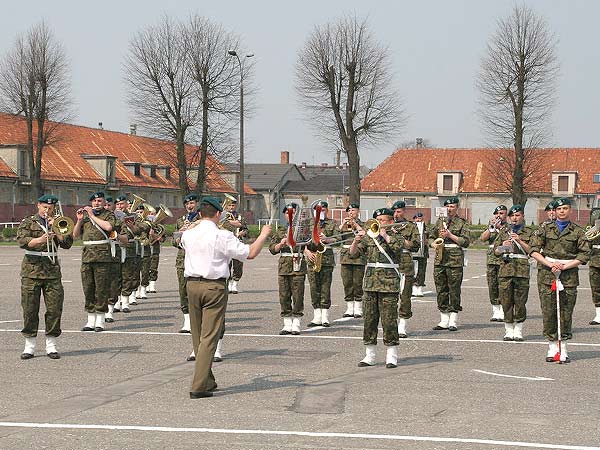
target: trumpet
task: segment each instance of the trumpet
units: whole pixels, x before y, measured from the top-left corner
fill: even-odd
[[[368,219],[365,223],[363,228],[366,230],[366,234],[371,238],[375,238],[379,235],[382,228],[385,229],[389,228],[393,230],[397,223],[392,223],[383,225],[376,219]]]
[[[235,197],[229,194],[225,193],[225,198],[222,203],[223,212],[225,212],[221,215],[220,222],[231,221],[232,221],[236,220],[235,216],[229,211],[227,209],[230,205],[236,201]]]
[[[71,218],[64,215],[60,201],[59,201],[56,208],[56,212],[51,229],[55,234],[60,236],[65,237],[73,233],[74,226],[74,222]]]
[[[348,216],[344,219],[344,223],[341,226],[341,231],[346,232],[355,231],[357,223],[356,222],[354,218],[350,216]]]

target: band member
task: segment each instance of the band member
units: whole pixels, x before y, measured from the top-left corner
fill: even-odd
[[[549,342],[549,346],[546,361],[552,362],[559,349],[557,343],[558,333],[556,293],[552,291],[552,284],[559,291],[561,320],[560,327],[562,340],[566,341],[572,338],[572,315],[577,296],[577,287],[579,283],[578,265],[588,263],[590,250],[589,243],[582,228],[570,220],[571,210],[571,201],[565,197],[555,201],[556,220],[538,228],[531,239],[531,255],[538,263],[538,282],[542,284],[540,289],[543,318],[543,335]],[[563,341],[561,352],[568,362],[567,344]]]
[[[309,327],[320,326],[329,327],[330,325],[328,312],[331,305],[331,292],[332,276],[335,265],[333,250],[328,248],[322,253],[317,252],[316,246],[312,242],[304,250],[305,254],[308,259],[308,277],[311,295],[311,301],[314,311],[314,316],[312,321],[308,325]],[[321,215],[318,221],[321,243],[325,245],[335,242],[337,240],[334,236],[337,232],[338,226],[336,221],[327,217],[328,211],[328,203],[321,200]],[[315,210],[317,205],[314,205]]]
[[[364,321],[363,340],[366,352],[365,357],[358,363],[359,367],[373,366],[376,362],[376,350],[378,330],[378,326],[380,319],[383,330],[383,343],[387,347],[386,356],[386,368],[397,368],[399,338],[397,326],[398,310],[398,298],[400,290],[400,277],[399,266],[394,262],[400,259],[404,245],[402,236],[398,234],[388,234],[386,228],[393,224],[393,211],[388,208],[382,208],[375,211],[373,216],[379,223],[379,233],[373,237],[365,235],[365,229],[360,229],[352,242],[349,252],[353,255],[357,253],[365,254],[367,263],[363,283],[363,311]]]
[[[281,315],[284,325],[279,335],[300,335],[300,320],[303,315],[304,307],[305,278],[307,271],[306,261],[303,254],[302,246],[298,245],[291,249],[288,239],[288,229],[280,228],[274,233],[268,250],[274,255],[279,254],[278,273],[279,298],[281,310]],[[297,210],[297,204],[291,203],[283,207],[283,214],[286,215],[289,209]]]
[[[87,313],[87,322],[81,331],[93,331],[100,332],[104,330],[105,315],[108,311],[108,299],[110,295],[110,274],[112,259],[116,254],[115,242],[109,239],[109,235],[115,225],[115,215],[104,208],[105,198],[104,192],[97,192],[90,197],[91,205],[80,209],[76,213],[77,219],[73,233],[74,238],[82,237],[83,243],[81,274],[85,301],[85,309]]]
[[[494,245],[494,253],[501,259],[498,274],[500,303],[503,309],[503,318],[505,326],[504,341],[523,341],[522,328],[527,316],[526,303],[528,298],[530,271],[528,256],[530,249],[529,245],[532,233],[532,229],[525,224],[524,209],[521,205],[513,205],[508,212],[510,223],[506,226],[501,227],[498,231],[498,235]]]
[[[547,216],[546,220],[539,225],[540,228],[545,226],[551,223],[554,223],[556,219],[556,215],[555,211],[556,207],[556,201],[552,200],[545,206],[544,210]],[[544,308],[542,305],[543,291],[543,283],[541,279],[540,281],[540,276],[542,276],[542,271],[541,273],[538,269],[537,278],[538,295],[540,302],[540,307]],[[543,247],[540,251],[541,254],[543,254]]]
[[[173,241],[173,245],[179,249],[177,254],[175,267],[176,267],[178,282],[180,301],[180,307],[184,317],[183,325],[179,332],[182,333],[191,333],[190,325],[189,308],[186,286],[186,281],[184,275],[184,269],[185,251],[180,244],[180,239],[181,233],[189,228],[194,223],[200,219],[200,215],[197,210],[198,196],[194,193],[190,193],[184,197],[183,202],[186,214],[176,220],[176,232],[179,237],[174,237]]]
[[[591,325],[600,325],[600,232],[596,227],[598,223],[598,216],[594,214],[592,217],[591,229],[586,232],[586,236],[590,242],[591,251],[589,265],[589,278],[592,295],[592,300],[595,307],[595,317],[588,323]],[[594,232],[591,230],[597,230]]]
[[[138,255],[140,258],[140,272],[139,277],[140,281],[135,294],[129,304],[137,304],[136,299],[147,299],[146,291],[149,284],[149,277],[151,261],[151,252],[150,239],[149,235],[151,230],[150,222],[146,218],[146,210],[143,204],[138,206],[137,211],[136,211],[142,222],[147,226],[142,228],[137,236],[136,235]]]
[[[149,282],[146,292],[151,293],[156,293],[156,282],[158,278],[158,270],[160,259],[161,244],[164,242],[166,237],[164,233],[161,236],[154,227],[151,227],[149,232],[150,248],[150,264],[148,276]]]
[[[17,230],[17,241],[20,247],[25,250],[21,268],[21,304],[23,311],[23,328],[21,332],[25,338],[25,347],[20,359],[29,359],[34,357],[39,320],[40,297],[43,294],[46,311],[45,318],[46,352],[47,356],[52,359],[60,359],[56,344],[57,337],[61,335],[61,320],[64,298],[64,292],[61,280],[61,270],[57,253],[58,246],[65,249],[72,247],[73,239],[72,234],[55,234],[52,228],[55,218],[55,206],[58,202],[58,198],[53,195],[42,195],[37,202],[37,214],[23,219]]]
[[[342,317],[353,317],[358,318],[362,317],[362,297],[363,293],[362,286],[365,267],[366,262],[364,254],[358,252],[354,255],[350,255],[349,250],[351,244],[344,244],[340,250],[341,277],[344,289],[344,299],[346,303],[346,309]],[[341,235],[342,241],[348,242],[358,230],[358,227],[362,227],[363,223],[360,219],[360,206],[356,203],[352,203],[347,206],[346,211],[348,214],[339,228],[340,231],[347,231]]]
[[[121,288],[121,260],[122,254],[120,245],[115,245],[115,256],[112,260],[110,272],[110,296],[108,302],[108,311],[105,315],[105,322],[109,323],[113,323],[114,319],[113,315],[115,306],[119,300]],[[121,221],[117,215],[122,216],[116,206],[116,201],[114,201],[112,197],[106,197],[105,209],[115,213],[115,225],[114,230],[119,230],[121,226]],[[109,238],[113,238],[114,231],[109,234]]]
[[[459,201],[457,196],[444,200],[444,206],[447,207],[448,217],[439,217],[430,235],[433,240],[439,238],[444,241],[440,246],[442,256],[434,261],[434,278],[437,294],[437,302],[441,318],[439,324],[432,329],[436,330],[444,330],[457,331],[458,312],[462,311],[461,302],[461,286],[463,277],[464,255],[464,248],[468,247],[470,243],[466,221],[457,215]],[[440,250],[436,250],[436,255]]]
[[[400,304],[398,326],[398,333],[400,338],[407,338],[407,322],[412,316],[411,298],[414,282],[414,265],[412,261],[411,252],[419,251],[420,245],[420,236],[416,225],[405,218],[405,209],[406,205],[404,201],[398,200],[391,206],[394,213],[393,217],[396,224],[387,232],[399,234],[403,239],[403,246],[397,260],[400,272],[403,276],[401,282]]]
[[[493,216],[489,222],[488,228],[481,234],[480,239],[483,243],[488,245],[487,258],[487,269],[486,274],[488,287],[489,299],[492,306],[492,313],[491,322],[502,322],[504,318],[502,306],[499,299],[498,276],[499,271],[502,260],[499,256],[494,253],[495,246],[499,233],[507,224],[507,207],[504,205],[498,205],[493,212]]]
[[[105,209],[110,210],[108,211],[114,212],[116,207],[113,197],[108,196],[108,197],[105,198]]]
[[[225,220],[222,225],[222,228],[231,231],[243,243],[248,233],[248,228],[246,220],[236,211],[237,204],[237,200],[233,200],[227,205],[226,210],[229,218]],[[243,263],[235,259],[232,259],[230,271],[231,273],[231,277],[228,283],[228,289],[230,293],[237,294],[238,292],[238,283],[243,274]]]
[[[235,258],[241,261],[255,258],[260,252],[271,231],[269,224],[263,227],[260,234],[254,243],[250,245],[243,244],[229,232],[218,228],[222,208],[218,200],[212,197],[203,197],[200,208],[202,218],[199,225],[184,233],[181,238],[181,245],[186,250],[185,259],[185,274],[187,281],[186,285],[188,293],[193,343],[196,355],[195,370],[190,393],[191,399],[211,397],[217,386],[212,370],[213,359],[220,333],[223,326],[228,295],[226,283],[229,276],[229,264],[231,259]]]
[[[423,287],[425,287],[425,282],[427,263],[429,255],[428,248],[429,233],[426,225],[423,221],[423,213],[417,212],[413,217],[413,221],[419,232],[421,246],[418,252],[414,253],[412,257],[415,265],[415,284],[414,282],[412,297],[423,297]]]

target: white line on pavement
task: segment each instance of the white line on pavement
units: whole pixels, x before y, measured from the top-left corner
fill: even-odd
[[[17,422],[0,422],[0,427],[15,428],[68,429],[134,431],[146,431],[178,433],[207,433],[237,435],[282,436],[291,436],[375,440],[433,442],[471,444],[478,444],[494,446],[538,448],[569,450],[600,450],[600,447],[515,441],[505,441],[489,439],[421,436],[380,434],[325,432],[315,432],[283,430],[238,429],[216,428],[184,427],[147,426],[135,425],[113,425],[42,423]]]
[[[501,377],[512,378],[529,380],[536,381],[554,381],[554,379],[550,378],[535,376],[536,377],[516,376],[512,375],[502,374],[491,372],[475,369],[472,370],[476,372],[489,375]]]

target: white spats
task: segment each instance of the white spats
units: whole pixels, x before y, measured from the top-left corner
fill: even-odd
[[[346,304],[346,310],[343,315],[343,317],[354,317],[354,301],[347,301]]]
[[[120,298],[120,302],[122,306],[122,308],[121,310],[125,313],[126,313],[130,312],[129,303],[131,296],[122,295]]]
[[[137,299],[136,301],[137,293],[138,292],[132,292],[129,297],[129,304],[132,305],[137,305]],[[138,291],[139,293],[139,289],[138,287]]]
[[[47,336],[46,339],[46,354],[58,353],[57,352],[57,337]]]
[[[361,318],[363,314],[362,303],[362,301],[355,301],[354,304],[354,317],[357,318]]]
[[[513,341],[514,339],[514,323],[505,323],[505,334],[503,338],[504,341]]]
[[[422,297],[424,296],[423,291],[423,287],[421,286],[415,286],[414,288],[415,294],[414,292],[413,296],[418,297]]]
[[[393,368],[397,367],[398,357],[398,346],[388,346],[386,352],[386,368]]]
[[[95,327],[96,319],[96,314],[94,313],[87,313],[87,321],[85,325],[82,329],[82,331],[94,331]]]
[[[518,342],[522,342],[524,340],[523,337],[522,333],[523,327],[523,322],[519,322],[521,323],[515,323],[514,326],[514,340]]]
[[[458,314],[459,313],[453,312],[449,314],[448,330],[452,331],[456,331],[457,329],[458,318]]]
[[[105,321],[108,323],[114,322],[113,315],[114,309],[114,305],[109,304],[108,307],[108,311],[109,312],[105,313]]]
[[[414,285],[413,284],[411,296],[416,298],[417,294],[418,287]]]
[[[220,339],[218,342],[217,346],[213,359],[214,362],[221,362],[223,357],[223,339]]]
[[[180,333],[189,333],[191,332],[190,315],[184,313],[183,315],[184,319],[182,327],[180,330]]]
[[[503,310],[502,305],[492,305],[492,316],[490,320],[490,321],[495,322],[502,322],[504,319],[504,314]]]
[[[292,335],[299,335],[301,330],[300,319],[299,317],[294,317],[292,320],[292,324],[291,331]]]
[[[329,311],[328,309],[321,309],[321,315],[322,325],[325,327],[329,327],[330,324],[328,315]]]
[[[139,290],[140,295],[139,298],[142,299],[147,299],[147,295],[146,288],[145,286],[140,286],[140,292]]]
[[[95,331],[97,332],[102,331],[104,330],[105,314],[103,313],[98,313],[96,314],[95,323]]]
[[[321,326],[322,324],[322,310],[320,309],[314,309],[314,313],[312,321],[308,324],[308,327]]]
[[[400,338],[406,338],[407,336],[407,319],[400,318],[398,321],[398,334]]]
[[[36,343],[36,337],[26,337],[25,340],[25,346],[23,352],[24,355],[29,355],[33,356],[35,351]]]
[[[558,343],[555,341],[551,341],[550,340],[547,354],[547,358],[554,358],[558,351]]]
[[[600,325],[600,307],[596,307],[595,310],[595,316],[592,321],[589,322],[590,325]]]
[[[365,356],[358,364],[359,368],[360,367],[372,366],[375,365],[376,359],[376,346],[374,345],[366,345],[365,348]]]
[[[228,288],[229,292],[233,294],[237,294],[238,292],[238,282],[235,280],[230,280],[229,283]]]
[[[440,321],[437,326],[436,326],[432,329],[436,330],[447,330],[449,325],[450,315],[449,313],[440,312]]]
[[[147,288],[147,293],[156,293],[156,282],[154,281],[149,281],[149,284]]]
[[[293,321],[292,317],[284,317],[283,320],[284,325],[282,329],[280,330],[279,334],[282,335],[290,335],[292,332],[292,327]]]

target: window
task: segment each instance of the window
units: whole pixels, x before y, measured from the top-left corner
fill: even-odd
[[[569,177],[565,175],[563,176],[558,176],[558,191],[561,192],[566,192],[568,191],[569,181]]]
[[[338,207],[342,207],[344,204],[344,200],[343,196],[336,196],[335,199],[335,206]]]
[[[574,195],[577,181],[577,172],[554,172],[551,177],[552,183],[552,190],[553,196],[557,196],[566,197]]]
[[[115,171],[116,173],[115,166],[115,160],[113,159],[107,159],[106,164],[107,162],[107,175],[106,179],[109,184],[115,184]]]
[[[28,155],[26,151],[27,150],[19,150],[18,153],[18,176],[21,177],[25,178],[29,178],[29,174]]]
[[[134,167],[134,172],[133,172],[135,176],[139,177],[140,175],[140,164],[135,164]]]
[[[453,179],[452,175],[443,175],[443,190],[446,191],[452,191],[453,185]]]
[[[404,197],[404,201],[407,207],[416,207],[416,198],[414,197]]]

